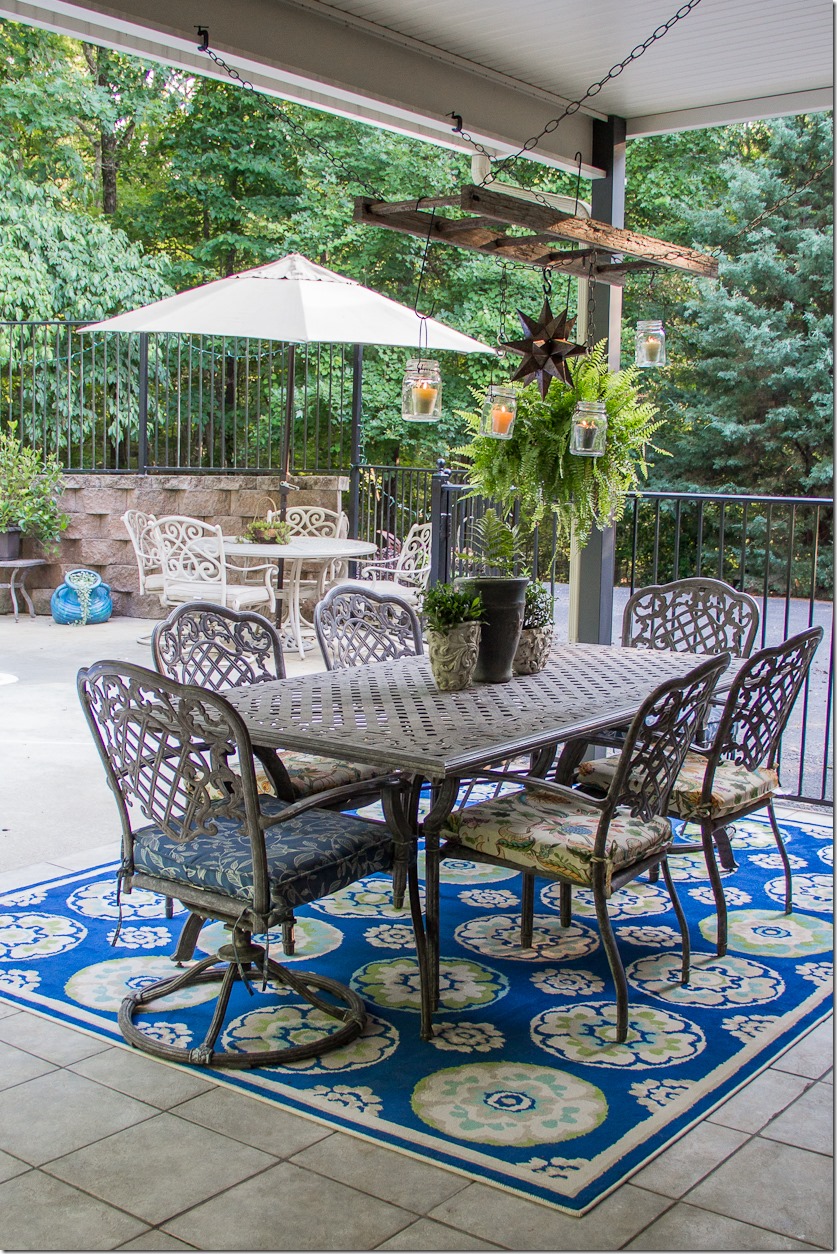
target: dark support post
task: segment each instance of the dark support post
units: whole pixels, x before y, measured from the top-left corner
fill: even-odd
[[[359,502],[361,439],[363,346],[358,344],[353,346],[352,355],[353,372],[351,410],[350,457],[350,489],[348,514],[349,520],[349,537],[358,539],[360,520]]]
[[[147,475],[148,465],[148,348],[149,334],[142,331],[139,335],[139,369],[138,392],[138,415],[139,419],[138,438],[138,473]]]
[[[601,532],[594,530],[589,541],[580,554],[579,614],[578,639],[583,642],[609,644],[612,636],[613,588],[615,572],[615,527]],[[606,122],[593,120],[592,163],[606,170],[606,177],[592,181],[592,218],[620,227],[624,227],[626,124],[623,118],[610,116]],[[612,371],[620,368],[622,291],[620,287],[597,283],[595,290],[595,311],[593,321],[593,343],[608,336],[608,363]]]
[[[431,527],[431,556],[429,582],[430,586],[448,581],[450,576],[450,494],[447,487],[451,472],[445,468],[444,459],[439,459],[437,472],[432,476],[431,485],[430,515]]]

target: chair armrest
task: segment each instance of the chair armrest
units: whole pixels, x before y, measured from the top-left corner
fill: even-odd
[[[362,795],[372,790],[377,790],[387,785],[395,785],[401,782],[400,777],[391,773],[363,780],[324,791],[288,805],[278,816],[272,816],[269,822],[262,821],[263,826],[273,826],[312,809],[329,809],[336,802],[350,799],[355,796]],[[387,824],[374,820],[364,820],[382,826]]]
[[[512,772],[485,771],[474,777],[474,781],[517,783],[526,789],[552,795],[560,799],[571,800],[576,804],[580,804],[599,811],[604,808],[604,801],[596,799],[567,786],[543,779],[539,776],[523,775]]]

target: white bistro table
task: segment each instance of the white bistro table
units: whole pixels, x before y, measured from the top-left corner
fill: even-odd
[[[302,659],[305,655],[300,607],[300,597],[303,565],[308,564],[321,564],[325,566],[333,562],[371,556],[377,552],[376,545],[365,541],[311,536],[296,537],[286,544],[248,542],[230,537],[224,537],[224,552],[232,557],[268,558],[285,563],[283,587],[287,589],[288,632]]]

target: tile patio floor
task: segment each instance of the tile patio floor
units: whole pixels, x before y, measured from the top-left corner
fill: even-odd
[[[832,1023],[816,1028],[710,1116],[581,1219],[335,1131],[215,1083],[0,1002],[0,1249],[7,1250],[515,1250],[656,1250],[683,1251],[832,1249]],[[112,803],[77,705],[73,683],[77,665],[108,655],[149,663],[148,647],[136,641],[148,624],[126,619],[78,632],[41,619],[16,625],[0,617],[0,672],[17,678],[0,686],[0,891],[97,862],[114,851]],[[818,811],[805,815],[831,823],[831,815]]]

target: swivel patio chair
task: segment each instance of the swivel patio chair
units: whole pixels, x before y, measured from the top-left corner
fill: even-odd
[[[344,586],[370,581],[375,591],[385,595],[394,595],[416,607],[420,594],[427,585],[430,572],[430,550],[432,525],[428,523],[417,523],[412,525],[405,539],[395,562],[365,562],[361,564],[357,580],[344,581]]]
[[[257,794],[250,741],[243,720],[221,696],[195,686],[178,684],[140,666],[106,660],[78,672],[80,698],[123,824],[119,887],[129,893],[134,886],[178,899],[198,921],[217,920],[229,927],[230,939],[212,955],[126,996],[119,1011],[119,1026],[126,1040],[149,1054],[192,1065],[231,1068],[281,1065],[322,1054],[349,1042],[362,1032],[366,1016],[361,998],[329,976],[289,969],[268,956],[270,930],[293,925],[295,908],[342,889],[369,874],[391,869],[397,852],[393,837],[384,825],[332,810],[315,810],[319,797],[292,804]],[[299,1004],[306,1024],[305,1039],[265,1050],[216,1048],[236,982],[249,986],[257,981],[274,984]],[[196,1046],[153,1026],[144,1032],[138,1020],[155,1011],[165,1013],[165,998],[199,984],[221,983],[204,1039]],[[397,853],[410,861],[410,882],[418,901],[415,860],[406,842]],[[350,800],[354,786],[333,792],[329,800]],[[267,934],[265,945],[254,943],[253,935]],[[235,754],[239,763],[234,771],[229,762]]]
[[[153,528],[157,521],[156,515],[136,509],[129,509],[121,517],[130,538],[137,562],[139,581],[139,591],[141,595],[155,593],[162,598],[163,584],[162,562],[159,550],[154,538]]]
[[[672,846],[671,855],[703,850],[717,909],[717,955],[724,956],[727,948],[727,910],[722,881],[715,855],[715,845],[729,850],[730,871],[737,867],[727,840],[718,836],[731,823],[766,807],[783,866],[785,879],[785,914],[792,913],[792,872],[772,803],[779,787],[778,758],[781,738],[824,631],[819,626],[793,636],[784,643],[757,651],[740,669],[727,697],[710,747],[690,747],[671,793],[669,813],[681,819],[700,823],[701,843],[679,840]],[[621,755],[580,764],[579,779],[586,785],[606,789],[621,766]]]
[[[662,683],[643,703],[629,727],[622,756],[605,798],[598,801],[576,790],[536,777],[522,777],[523,789],[452,813],[437,838],[429,833],[427,857],[428,926],[438,926],[434,902],[438,897],[439,861],[447,857],[474,860],[525,872],[524,884],[536,875],[558,882],[568,893],[574,885],[592,890],[596,914],[616,990],[616,1038],[625,1041],[629,1022],[627,982],[606,906],[612,894],[652,867],[661,867],[682,936],[681,983],[688,981],[690,948],[686,923],[671,877],[667,859],[673,835],[667,813],[669,795],[718,679],[729,660],[727,653],[705,661],[682,678]],[[521,914],[521,945],[531,946],[533,897],[524,898]],[[439,941],[431,934],[431,962],[436,965]],[[486,773],[486,779],[504,779],[500,773]]]
[[[222,605],[237,610],[265,605],[272,614],[276,611],[275,563],[263,563],[247,567],[235,565],[225,554],[222,528],[188,516],[165,516],[157,519],[151,527],[154,542],[160,553],[163,576],[163,590],[161,599],[166,606],[200,600]],[[263,577],[259,583],[245,583],[244,577],[258,573]]]
[[[414,610],[401,596],[379,592],[378,585],[343,585],[331,589],[316,607],[314,621],[316,634],[328,671],[424,654],[420,625]]]

